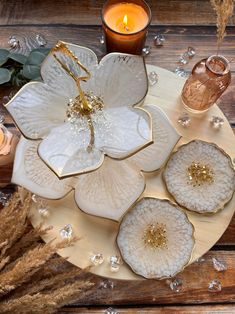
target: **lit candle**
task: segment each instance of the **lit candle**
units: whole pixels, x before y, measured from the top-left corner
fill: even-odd
[[[150,22],[151,18],[151,12],[149,7],[145,1],[139,0],[131,0],[128,2],[121,2],[114,0],[108,0],[105,4],[103,8],[102,15],[103,26],[105,37],[106,42],[107,52],[115,52],[113,51],[122,52],[136,54],[141,54],[143,48],[145,43],[147,32],[147,28]]]

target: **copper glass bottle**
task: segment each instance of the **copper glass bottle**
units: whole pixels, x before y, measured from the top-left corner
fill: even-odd
[[[186,109],[192,112],[196,113],[200,113],[208,110],[212,106],[228,87],[231,81],[231,74],[228,60],[224,57],[220,55],[214,55],[206,59],[199,61],[194,67],[190,76],[187,81],[186,81],[181,94],[182,101]]]

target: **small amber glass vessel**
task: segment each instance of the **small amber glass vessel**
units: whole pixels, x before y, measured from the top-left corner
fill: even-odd
[[[228,60],[224,57],[220,55],[213,55],[208,58],[200,61],[195,65],[190,76],[185,83],[181,95],[182,101],[186,109],[191,112],[196,113],[201,113],[208,110],[218,99],[222,95],[229,85],[231,81],[231,75],[230,68]]]
[[[112,52],[120,52],[134,54],[142,54],[142,50],[145,44],[146,39],[147,35],[148,27],[151,21],[151,12],[150,8],[147,3],[143,0],[129,0],[125,1],[115,0],[107,0],[104,5],[102,11],[101,15],[104,35],[105,37],[106,49],[107,53]]]

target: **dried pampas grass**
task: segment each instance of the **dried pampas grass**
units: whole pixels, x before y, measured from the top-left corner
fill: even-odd
[[[57,309],[80,298],[84,293],[88,293],[89,289],[93,284],[83,278],[84,273],[89,269],[81,270],[68,263],[62,258],[55,254],[57,250],[73,245],[78,239],[74,238],[56,243],[52,242],[45,244],[39,238],[49,230],[40,226],[32,230],[27,218],[29,211],[31,200],[30,194],[26,195],[23,205],[17,192],[13,197],[9,205],[0,210],[0,313],[19,314],[36,313],[55,313]]]
[[[222,41],[226,34],[225,30],[228,23],[229,18],[233,15],[234,4],[234,0],[211,0],[211,3],[213,7],[216,12],[217,16],[217,33],[218,43],[218,47],[220,46]]]

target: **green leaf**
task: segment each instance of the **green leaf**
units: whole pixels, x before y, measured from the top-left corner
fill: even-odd
[[[27,57],[25,55],[16,53],[10,53],[9,56],[9,58],[21,64],[25,64],[27,59]]]
[[[0,66],[4,64],[8,59],[9,53],[9,51],[5,49],[0,49]]]
[[[31,65],[40,65],[43,61],[50,50],[49,49],[45,49],[41,48],[42,49],[36,49],[32,50],[27,59],[26,64]]]
[[[26,76],[26,78],[31,80],[36,78],[40,76],[40,66],[35,65],[31,65],[25,64],[23,67],[23,74],[25,78]]]
[[[3,84],[10,81],[11,77],[11,74],[9,70],[4,68],[0,68],[0,84]]]

